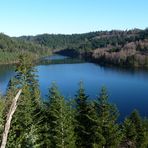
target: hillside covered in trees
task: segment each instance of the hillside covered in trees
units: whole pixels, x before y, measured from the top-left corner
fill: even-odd
[[[122,31],[115,30],[109,31],[100,31],[81,34],[64,35],[60,34],[45,34],[34,36],[23,36],[15,38],[10,37],[0,33],[0,63],[5,63],[16,62],[20,53],[28,52],[33,57],[38,57],[42,55],[47,54],[46,55],[52,52],[56,52],[60,54],[71,56],[80,56],[88,60],[99,63],[104,64],[109,64],[121,66],[142,67],[148,67],[148,29],[143,30],[137,29],[132,29],[134,30]]]
[[[0,34],[0,64],[14,63],[18,62],[18,58],[21,54],[23,54],[21,55],[26,54],[30,55],[30,59],[34,59],[39,57],[45,54],[50,53],[50,51],[47,47],[39,45],[40,44],[30,43],[32,42],[23,41],[19,39],[13,38],[1,33]]]
[[[30,41],[28,42],[34,43],[51,48],[53,50],[61,50],[61,51],[57,53],[61,54],[68,55],[72,56],[81,55],[81,56],[98,63],[111,64],[122,66],[146,67],[148,67],[148,29],[143,30],[137,29],[132,29],[134,30],[122,31],[115,30],[109,31],[103,31],[93,32],[81,34],[63,35],[61,34],[53,35],[55,34],[46,34],[34,36],[24,36],[20,37],[21,40]]]
[[[35,70],[31,63],[29,64],[27,56],[21,56],[20,61],[16,69],[16,76],[10,80],[7,91],[7,94],[0,99],[0,139],[1,139],[8,113],[12,100],[15,96],[19,89],[23,89],[17,104],[17,108],[12,119],[11,127],[9,132],[8,139],[6,145],[7,148],[53,148],[122,148],[148,148],[148,118],[143,119],[136,110],[132,112],[129,116],[127,116],[123,122],[118,122],[119,112],[115,105],[110,103],[107,91],[105,87],[102,88],[95,100],[86,95],[84,87],[82,82],[80,83],[79,88],[76,94],[75,98],[65,99],[60,93],[55,83],[50,87],[48,95],[48,99],[45,101],[43,101],[40,95],[39,86],[36,76],[34,72]]]

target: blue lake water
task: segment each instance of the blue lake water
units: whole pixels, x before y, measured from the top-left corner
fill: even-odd
[[[66,57],[59,56],[60,60],[65,60],[64,64],[50,64],[41,64],[36,66],[38,73],[37,71],[42,97],[45,99],[48,92],[48,88],[50,87],[52,82],[56,82],[62,94],[68,98],[70,97],[74,97],[79,87],[78,82],[83,81],[85,88],[87,94],[94,100],[100,92],[101,86],[106,86],[108,90],[109,96],[109,101],[116,104],[120,112],[120,119],[122,119],[132,111],[135,109],[139,110],[141,115],[148,117],[148,72],[142,70],[136,71],[138,70],[129,70],[121,69],[110,67],[105,67],[97,65],[92,63],[87,62],[79,63],[71,62],[66,63]],[[4,93],[9,80],[14,74],[14,70],[13,66],[0,66],[0,90]],[[58,57],[56,56],[55,60],[58,60]],[[54,55],[53,57],[50,59],[54,60]],[[46,60],[50,60],[46,56]]]

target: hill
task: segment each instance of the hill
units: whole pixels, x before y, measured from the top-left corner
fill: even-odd
[[[65,34],[43,34],[35,36],[23,36],[16,38],[11,38],[3,34],[0,34],[0,50],[1,54],[0,61],[12,61],[13,57],[18,57],[16,55],[24,52],[28,52],[36,56],[43,55],[48,52],[56,52],[60,54],[71,56],[79,56],[83,57],[88,60],[99,63],[103,64],[107,64],[123,66],[142,67],[148,67],[148,29],[143,30],[137,29],[132,29],[134,30],[120,31],[122,30],[102,31],[92,32],[81,34],[63,35]]]
[[[137,29],[132,29],[134,30],[122,31],[118,30],[93,32],[81,34],[64,35],[60,34],[55,35],[53,34],[45,34],[34,36],[23,36],[18,39],[20,39],[24,41],[28,41],[32,43],[38,44],[42,46],[45,46],[53,50],[60,50],[61,51],[57,53],[74,56],[72,55],[81,55],[86,58],[95,62],[100,63],[111,64],[123,66],[145,67],[148,67],[148,29],[143,30]]]
[[[0,34],[0,64],[14,63],[18,62],[18,59],[19,55],[24,54],[29,54],[31,58],[36,58],[50,51],[49,50],[47,47],[43,46],[42,46],[38,44],[33,43],[21,40],[17,38],[13,38],[1,33]]]

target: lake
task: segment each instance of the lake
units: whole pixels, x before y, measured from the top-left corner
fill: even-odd
[[[80,59],[72,59],[61,56],[55,55],[50,57],[46,57],[39,62],[41,63],[36,66],[41,93],[43,98],[45,99],[52,82],[56,82],[62,94],[68,98],[70,97],[74,97],[79,87],[79,81],[83,81],[86,92],[92,99],[95,99],[99,94],[102,86],[106,86],[109,94],[109,102],[116,104],[120,112],[120,118],[121,120],[135,109],[138,109],[143,117],[145,116],[148,117],[148,71],[140,70],[129,70],[110,67],[106,67],[91,63],[79,60]],[[14,76],[14,66],[8,65],[2,66],[1,64],[0,69],[0,89],[3,94],[5,93],[7,85],[10,79],[10,78]]]

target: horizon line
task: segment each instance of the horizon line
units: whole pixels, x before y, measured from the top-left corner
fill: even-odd
[[[44,34],[51,35],[75,35],[84,34],[96,32],[104,32],[109,31],[107,32],[114,31],[123,31],[138,30],[144,30],[148,29],[148,27],[143,28],[139,28],[135,27],[136,28],[124,29],[105,29],[107,30],[103,29],[105,30],[101,29],[103,30],[91,31],[82,32],[68,33],[52,33],[46,32],[34,34],[29,34],[15,35],[10,35],[4,32],[0,32],[0,34],[2,34],[6,35],[10,37],[18,37],[29,36],[33,36],[46,35]]]

